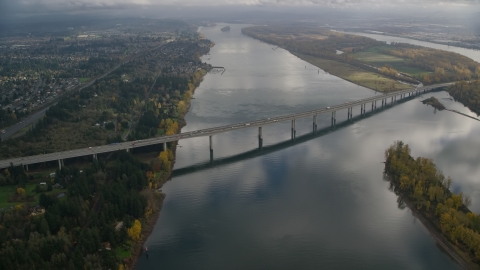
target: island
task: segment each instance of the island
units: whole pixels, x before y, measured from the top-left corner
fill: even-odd
[[[301,59],[318,67],[318,75],[322,71],[359,85],[376,91],[387,92],[411,88],[421,83],[425,85],[462,80],[467,81],[478,78],[480,71],[480,64],[469,58],[455,53],[403,43],[393,42],[389,44],[366,37],[358,36],[323,28],[277,25],[251,26],[242,28],[242,33],[248,36],[285,49]]]
[[[441,111],[445,109],[445,106],[434,97],[433,96],[431,97],[426,99],[421,102],[424,104],[426,104],[431,106]]]
[[[226,32],[230,31],[230,26],[226,26],[222,28],[221,29],[222,32]]]
[[[432,235],[440,246],[446,251],[465,269],[477,269],[480,257],[480,216],[470,211],[468,207],[471,203],[471,197],[462,193],[455,194],[450,189],[452,185],[452,178],[444,176],[431,159],[421,157],[415,158],[410,155],[411,151],[410,146],[401,141],[397,141],[385,151],[385,172],[394,189],[392,189],[398,197],[399,209],[408,206],[416,218],[418,218]]]

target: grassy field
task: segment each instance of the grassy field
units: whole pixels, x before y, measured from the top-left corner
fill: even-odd
[[[296,56],[322,69],[331,74],[364,87],[372,89],[377,91],[386,92],[411,88],[413,86],[400,83],[394,80],[383,76],[376,73],[363,70],[354,66],[343,63],[330,60],[327,60],[313,56],[295,53]],[[391,87],[393,83],[394,88]]]
[[[89,78],[79,78],[79,83],[82,83],[87,82],[91,79]]]
[[[21,202],[8,202],[8,198],[9,198],[16,193],[17,186],[15,185],[10,185],[6,186],[1,186],[0,189],[0,209],[5,208],[3,207],[13,206],[19,204],[21,204]],[[35,196],[35,203],[39,204],[38,203],[39,195],[35,191],[36,183],[30,183],[32,184],[27,184],[25,188],[25,194],[27,195],[31,195]],[[54,189],[51,191],[46,191],[45,194],[50,195],[58,195],[58,194],[66,191],[67,190],[58,189]]]
[[[417,77],[422,76],[426,73],[431,73],[429,72],[418,68],[407,66],[405,59],[394,56],[388,55],[381,52],[381,47],[374,47],[367,50],[355,53],[354,55],[355,59],[380,68],[384,66],[388,65],[400,72],[405,73],[413,77]]]

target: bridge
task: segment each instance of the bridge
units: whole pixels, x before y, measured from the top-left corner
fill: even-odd
[[[291,133],[292,139],[296,137],[296,129],[295,125],[296,119],[313,116],[313,120],[312,124],[314,133],[317,129],[317,116],[321,114],[331,113],[331,125],[336,125],[336,111],[347,109],[347,119],[352,119],[353,115],[353,108],[360,106],[360,115],[367,113],[367,105],[371,104],[370,111],[375,111],[378,106],[384,107],[388,104],[393,105],[399,100],[410,97],[419,95],[437,89],[452,85],[454,83],[443,83],[429,86],[414,88],[392,92],[364,99],[318,109],[286,115],[216,127],[186,132],[168,136],[156,137],[143,140],[134,141],[130,141],[114,144],[72,150],[39,155],[30,156],[0,160],[0,169],[12,166],[24,165],[26,170],[28,170],[28,165],[58,160],[60,170],[64,164],[65,159],[87,156],[91,156],[96,160],[98,154],[108,153],[118,151],[129,151],[134,148],[156,145],[162,144],[164,152],[167,148],[167,143],[184,139],[209,136],[210,148],[210,158],[213,159],[213,150],[212,137],[213,135],[240,129],[258,127],[258,146],[261,150],[263,145],[262,127],[268,125],[280,122],[291,121]]]

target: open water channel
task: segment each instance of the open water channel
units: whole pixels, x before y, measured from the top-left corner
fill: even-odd
[[[413,155],[433,158],[440,169],[454,179],[453,190],[470,194],[473,199],[472,211],[480,212],[480,165],[480,122],[448,111],[439,112],[419,102],[421,96],[372,115],[346,123],[347,111],[337,112],[337,128],[330,129],[330,114],[319,117],[319,134],[312,136],[312,118],[297,120],[297,140],[290,142],[290,122],[263,127],[264,150],[256,151],[258,144],[256,127],[213,136],[214,162],[209,164],[209,138],[196,138],[180,141],[172,180],[164,185],[163,192],[167,194],[162,211],[154,230],[146,242],[150,257],[141,256],[136,269],[458,269],[457,264],[437,246],[434,240],[420,222],[414,218],[408,208],[399,207],[396,197],[383,177],[384,152],[396,139],[411,144]],[[283,50],[242,35],[240,25],[231,25],[231,32],[221,32],[220,26],[198,29],[216,44],[202,60],[227,69],[223,74],[208,74],[194,95],[184,131],[263,118],[329,106],[380,94],[330,75]],[[436,96],[446,107],[474,116],[467,108],[449,99],[447,92],[436,92],[423,97]],[[359,115],[361,108],[355,107],[354,114]]]

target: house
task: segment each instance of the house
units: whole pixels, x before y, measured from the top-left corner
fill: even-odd
[[[59,189],[63,189],[63,186],[58,183],[56,183],[51,187]]]
[[[45,213],[45,208],[41,206],[35,206],[32,211],[31,215],[33,216],[40,215]]]

